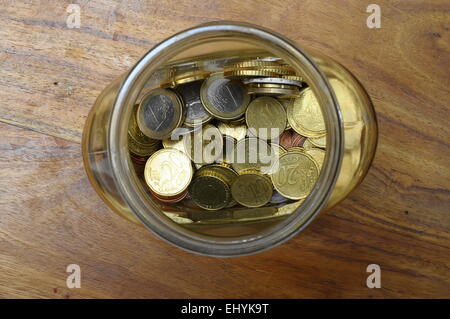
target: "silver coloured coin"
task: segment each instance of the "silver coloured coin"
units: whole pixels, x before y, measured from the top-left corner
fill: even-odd
[[[264,83],[273,84],[293,85],[295,86],[302,87],[302,82],[294,80],[281,78],[274,78],[268,77],[258,78],[254,77],[256,78],[249,78],[243,81],[244,84],[257,83],[266,84]]]
[[[183,100],[186,112],[186,115],[184,123],[187,126],[201,125],[206,123],[210,121],[212,117],[205,109],[201,100],[200,95],[200,89],[202,85],[202,81],[196,81],[188,83],[177,86],[176,90],[179,94]]]

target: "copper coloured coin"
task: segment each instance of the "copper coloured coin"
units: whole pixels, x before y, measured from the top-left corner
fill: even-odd
[[[285,130],[280,136],[279,141],[280,147],[281,145],[284,149],[288,149],[293,146],[292,145],[293,131],[294,130]]]
[[[157,194],[153,192],[152,193],[153,196],[160,201],[166,203],[176,203],[182,200],[187,196],[188,190],[185,190],[185,191],[178,195],[172,196],[162,196]]]
[[[303,136],[294,131],[292,132],[292,136],[291,143],[292,143],[291,147],[298,147],[303,146],[303,144],[306,139],[307,138]]]

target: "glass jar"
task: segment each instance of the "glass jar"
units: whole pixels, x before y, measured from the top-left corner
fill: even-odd
[[[197,253],[215,256],[237,256],[255,253],[271,248],[287,240],[300,232],[322,211],[330,208],[346,197],[364,178],[374,157],[377,141],[377,122],[371,101],[361,84],[342,66],[331,59],[316,52],[305,51],[286,38],[272,31],[248,24],[229,22],[216,22],[201,25],[174,35],[156,46],[148,52],[125,74],[106,87],[97,99],[89,115],[84,128],[82,146],[85,169],[94,189],[113,210],[133,221],[144,225],[158,236],[183,249]],[[184,218],[168,218],[176,212],[183,213],[183,207],[164,207],[154,201],[133,166],[127,146],[127,130],[133,107],[143,91],[156,87],[161,83],[169,81],[171,66],[189,69],[193,61],[208,71],[219,70],[223,64],[236,57],[279,57],[287,62],[301,74],[316,96],[323,114],[326,130],[326,154],[318,180],[309,196],[301,203],[297,202],[280,207],[246,208],[247,212],[264,213],[264,210],[276,209],[277,213],[265,218],[216,222],[184,222]]]

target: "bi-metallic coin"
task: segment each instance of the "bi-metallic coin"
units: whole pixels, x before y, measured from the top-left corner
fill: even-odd
[[[221,120],[231,120],[240,118],[245,112],[250,100],[246,87],[242,82],[224,77],[222,73],[215,73],[206,79],[203,83],[201,89],[201,100],[205,108],[212,116]]]
[[[180,97],[173,91],[168,89],[157,88],[147,93],[142,99],[137,112],[137,122],[140,130],[147,136],[151,138],[161,140],[169,137],[174,129],[178,127],[182,124],[185,114]]]

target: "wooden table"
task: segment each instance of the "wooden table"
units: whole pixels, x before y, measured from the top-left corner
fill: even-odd
[[[193,297],[280,298],[335,298],[450,297],[450,232],[449,60],[449,6],[447,1],[377,1],[381,8],[381,29],[369,29],[366,25],[368,1],[245,1],[239,0],[215,1],[16,1],[2,0],[0,15],[0,297],[85,298],[188,298]],[[84,172],[80,149],[81,132],[88,112],[96,97],[107,84],[131,66],[152,46],[178,31],[212,20],[236,20],[250,22],[270,28],[306,47],[315,49],[333,57],[352,71],[367,89],[376,107],[380,129],[379,147],[372,168],[363,183],[346,200],[330,211],[323,214],[300,235],[281,246],[258,255],[231,259],[217,259],[190,254],[161,241],[142,227],[133,224],[109,210],[91,187]],[[66,288],[66,266],[77,263],[81,268],[81,289]],[[368,264],[380,264],[382,289],[369,289],[366,285]],[[67,7],[71,2],[78,3],[81,9],[81,27],[71,29],[66,26]]]

